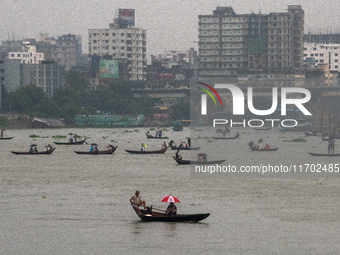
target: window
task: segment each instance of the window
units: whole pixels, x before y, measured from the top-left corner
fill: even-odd
[[[338,56],[338,53],[333,54],[336,56]]]
[[[6,71],[3,69],[1,69],[0,72],[3,73]]]
[[[93,36],[97,36],[97,33],[93,33]]]
[[[112,40],[112,43],[116,43],[116,40]]]
[[[315,55],[316,56],[318,56],[317,52]]]
[[[21,57],[21,54],[17,54],[17,57]]]
[[[122,33],[121,32],[121,36],[124,36],[126,34]]]
[[[335,59],[336,64],[338,61],[338,59]]]
[[[105,40],[105,43],[109,43],[109,40]]]
[[[112,33],[112,36],[116,36],[116,33]]]
[[[325,55],[321,53],[320,52],[320,57],[323,57]]]
[[[116,50],[116,47],[112,47],[112,50]]]
[[[338,69],[338,65],[335,65],[335,69]]]
[[[314,50],[316,50],[315,46],[313,49]]]

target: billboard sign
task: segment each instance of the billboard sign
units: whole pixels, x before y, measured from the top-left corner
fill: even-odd
[[[119,25],[121,28],[124,27],[132,27],[136,24],[134,24],[135,20],[135,10],[133,9],[119,9]]]
[[[107,60],[104,59],[100,60],[100,78],[119,78],[119,74],[118,61],[112,60]]]

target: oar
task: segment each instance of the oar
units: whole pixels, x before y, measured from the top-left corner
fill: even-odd
[[[157,208],[151,207],[151,209],[154,209],[162,212],[166,212],[167,211],[163,210]]]

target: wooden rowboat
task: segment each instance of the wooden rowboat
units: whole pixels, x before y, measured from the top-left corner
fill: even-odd
[[[83,139],[85,140],[81,140],[76,142],[54,142],[55,144],[60,145],[80,145],[84,143],[86,139]]]
[[[270,130],[273,128],[271,127],[260,127],[256,128],[252,128],[255,130],[258,131],[265,131]]]
[[[169,137],[162,137],[164,136],[160,137],[156,137],[148,134],[146,134],[148,139],[169,139]]]
[[[117,146],[115,147],[114,148],[114,149],[100,151],[96,152],[82,151],[74,151],[75,153],[80,154],[95,155],[106,155],[113,154],[118,146]]]
[[[315,156],[340,156],[340,154],[323,154],[313,153],[308,152],[310,155]]]
[[[152,211],[152,209],[148,207],[148,210],[143,210],[142,208],[139,212],[139,210],[133,207],[133,208],[137,215],[142,221],[149,222],[197,222],[202,220],[206,218],[210,215],[210,213],[196,214],[179,214],[172,216],[168,216],[164,213]]]
[[[252,151],[266,152],[271,151],[277,151],[278,149],[279,148],[264,149],[260,149],[257,147],[252,145],[255,145],[251,143],[248,143],[249,146]]]
[[[202,165],[209,164],[207,165],[219,164],[224,162],[227,160],[219,160],[203,162],[199,161],[193,161],[180,159],[176,159],[174,156],[175,161],[179,164],[182,165],[190,165],[188,164],[197,165]]]
[[[170,148],[173,150],[197,150],[201,148],[202,147],[186,147],[172,146],[170,144]]]
[[[233,137],[211,137],[214,139],[236,139],[239,137],[237,136]]]
[[[26,151],[24,152],[19,152],[11,151],[11,153],[19,155],[44,155],[52,154],[52,152],[56,149],[54,148],[50,149],[52,150],[46,151],[41,151],[34,153],[30,153]]]
[[[159,150],[149,151],[141,151],[125,150],[125,151],[132,154],[164,154],[167,150],[170,147],[167,147],[167,148]]]
[[[2,137],[4,138],[0,138],[0,140],[9,140],[13,138],[14,137]]]

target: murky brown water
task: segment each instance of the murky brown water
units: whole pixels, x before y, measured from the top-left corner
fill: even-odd
[[[9,141],[0,141],[0,229],[0,254],[198,254],[338,254],[340,247],[338,240],[340,226],[340,179],[299,179],[277,178],[263,179],[191,178],[189,167],[176,165],[172,157],[174,151],[169,151],[162,155],[130,155],[123,149],[140,149],[140,142],[146,142],[149,149],[159,149],[162,142],[158,140],[145,140],[145,129],[124,129],[30,130],[7,130],[4,135],[16,137]],[[142,198],[157,208],[165,208],[166,204],[159,202],[164,195],[173,194],[183,202],[177,206],[180,212],[188,213],[211,212],[210,217],[200,223],[142,223],[129,205],[129,199],[136,189],[140,190]],[[257,133],[247,130],[240,134],[245,149],[229,150],[224,154],[232,162],[241,161],[252,165],[259,158],[247,149],[248,138],[257,139],[261,137],[280,147],[275,157],[281,155],[288,163],[292,157],[296,157],[296,151],[312,149],[319,151],[327,146],[315,138],[308,138],[307,144],[283,144],[283,137],[299,137],[299,134]],[[69,132],[75,132],[80,135],[89,136],[88,143],[97,142],[102,149],[112,140],[118,141],[119,147],[114,155],[92,156],[75,154],[72,150],[88,150],[90,145],[73,146],[58,146],[52,155],[42,156],[26,156],[10,154],[11,150],[28,150],[30,143],[37,143],[42,150],[44,145],[54,142],[52,135],[65,135]],[[182,132],[163,131],[163,135],[180,142],[189,135],[189,128]],[[207,142],[223,148],[228,147],[220,141]],[[35,134],[45,138],[30,139],[29,134]],[[304,153],[299,155],[305,160],[311,159]],[[181,152],[183,157],[189,156],[189,152]],[[293,156],[287,156],[287,150],[291,150]],[[193,139],[193,146],[201,141]]]

